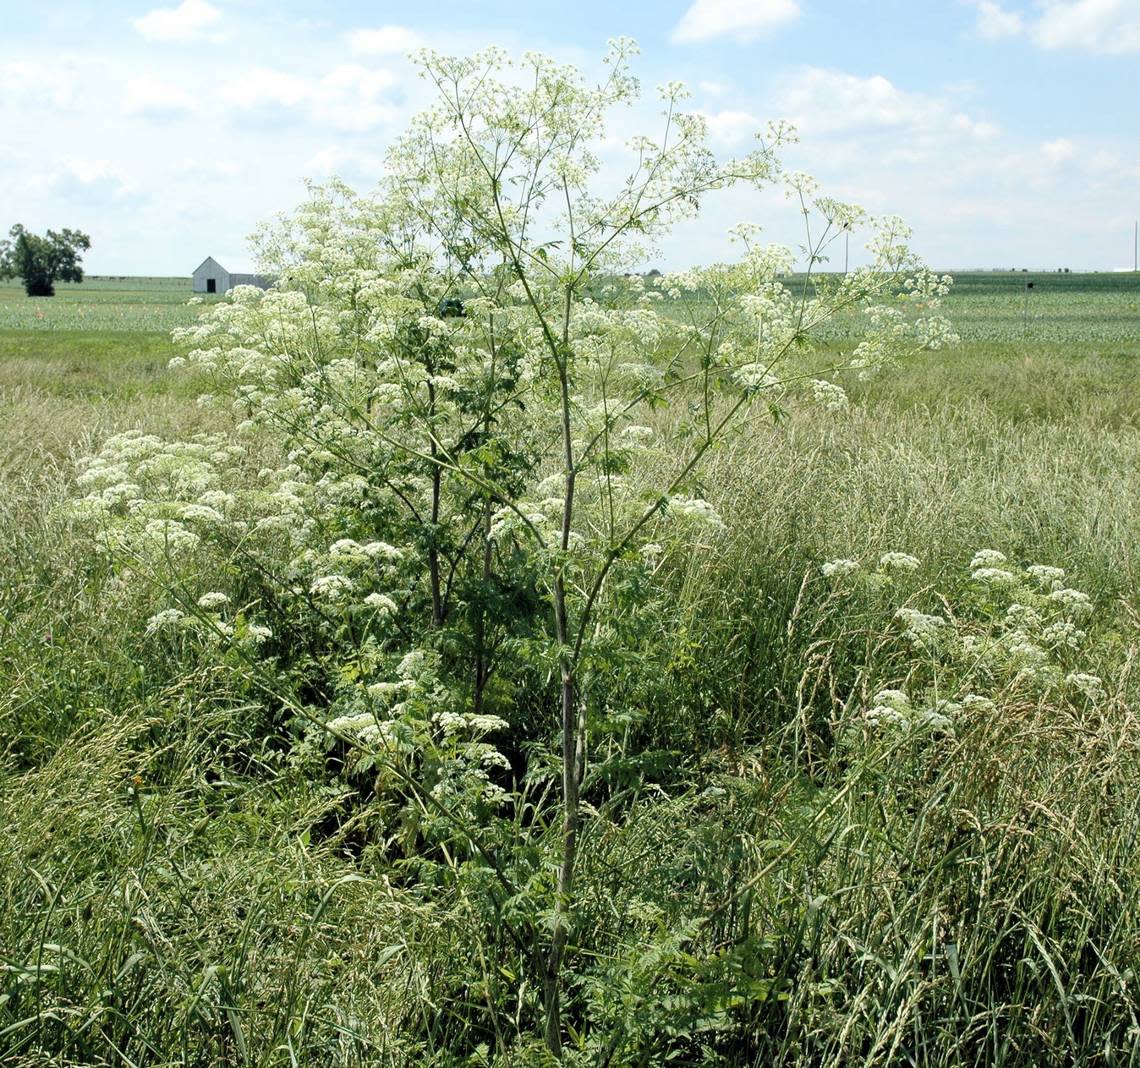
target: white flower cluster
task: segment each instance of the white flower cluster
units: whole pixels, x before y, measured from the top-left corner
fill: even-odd
[[[895,611],[895,619],[901,623],[905,637],[918,647],[928,650],[934,649],[940,642],[950,625],[947,619],[939,615],[927,614],[910,607],[901,607]]]
[[[992,586],[1014,586],[1018,580],[1016,575],[1007,569],[996,567],[981,567],[974,569],[971,576],[975,581]]]
[[[458,713],[451,711],[442,711],[435,714],[433,719],[443,733],[448,736],[462,734],[475,738],[507,729],[509,725],[503,718],[491,715],[470,713]]]
[[[161,631],[175,630],[184,627],[187,618],[183,612],[176,608],[170,608],[159,612],[149,618],[146,625],[146,634],[149,636]]]
[[[1088,673],[1074,672],[1067,675],[1064,679],[1066,686],[1093,702],[1101,701],[1107,696],[1102,679],[1098,676]]]
[[[374,590],[365,597],[363,603],[368,607],[372,609],[382,616],[395,616],[398,612],[398,604],[389,596]]]
[[[1005,567],[1008,562],[1006,556],[999,551],[991,549],[983,549],[975,553],[970,563],[971,576],[975,581],[992,586],[1011,586],[1016,584],[1018,580],[1016,575]]]
[[[780,386],[780,379],[770,371],[768,363],[755,361],[740,365],[734,369],[733,374],[735,381],[744,389],[750,392],[758,392],[762,390],[772,391]]]
[[[711,192],[736,183],[762,188],[780,178],[776,150],[791,134],[779,125],[739,159],[724,162],[710,149],[707,118],[678,109],[684,89],[667,85],[668,137],[637,139],[633,175],[594,195],[609,110],[633,102],[639,89],[626,64],[634,46],[613,42],[608,76],[596,88],[571,69],[533,54],[515,62],[496,49],[463,59],[423,53],[420,62],[428,82],[445,91],[391,147],[377,192],[359,197],[337,181],[314,190],[307,206],[261,238],[261,257],[281,281],[267,292],[241,285],[176,335],[186,353],[170,363],[200,380],[210,421],[231,419],[242,446],[217,436],[167,444],[145,434],[113,437],[82,472],[85,499],[77,509],[113,550],[171,558],[193,551],[206,563],[239,553],[246,574],[298,630],[314,626],[332,648],[336,694],[330,725],[362,741],[446,754],[437,797],[496,796],[487,772],[504,761],[480,739],[502,721],[466,714],[427,650],[402,651],[440,617],[467,620],[468,578],[499,567],[525,579],[564,576],[573,615],[602,609],[623,569],[608,567],[639,533],[672,547],[666,521],[688,545],[726,525],[707,499],[671,493],[753,393],[799,385],[829,412],[849,406],[842,387],[822,378],[826,326],[851,309],[870,308],[853,363],[867,368],[951,338],[936,311],[950,280],[919,271],[898,295],[899,281],[914,268],[903,225],[822,196],[809,176],[792,174],[786,183],[805,211],[835,226],[873,225],[869,265],[805,295],[784,280],[797,258],[787,246],[761,246],[754,229],[741,229],[742,260],[651,280],[620,274]],[[270,635],[214,590],[193,606],[152,617],[152,634],[200,625],[204,633],[257,643]],[[704,439],[695,449],[664,440],[651,413],[705,375]],[[930,644],[947,622],[907,608],[899,615],[913,641]],[[905,553],[886,553],[880,571],[915,572],[919,561]],[[855,560],[831,560],[820,569],[830,579],[856,572]],[[601,589],[577,581],[591,563],[611,584]],[[535,617],[491,621],[531,634]],[[655,541],[641,552],[651,566],[666,552]],[[505,261],[516,266],[505,285],[491,284]],[[532,486],[555,469],[553,487]]]
[[[390,719],[379,719],[373,712],[357,712],[336,717],[328,721],[326,728],[336,736],[349,740],[366,749],[377,750],[411,752],[413,748],[409,741],[408,733],[400,729],[400,724]]]
[[[725,524],[712,505],[702,498],[693,498],[674,496],[669,499],[668,506],[668,512],[673,515],[705,525],[715,530],[725,530]]]
[[[1064,585],[1065,573],[1061,568],[1036,563],[1018,571],[1003,553],[994,549],[979,550],[969,562],[970,578],[986,590],[981,617],[970,620],[968,611],[950,630],[949,621],[907,607],[895,613],[907,637],[921,647],[956,662],[967,680],[976,676],[988,683],[1028,686],[1041,693],[1061,687],[1073,657],[1082,649],[1087,633],[1079,623],[1094,612],[1092,601],[1087,594]],[[1086,694],[1092,699],[1098,691],[1091,685]],[[1086,693],[1078,684],[1068,683],[1069,687]],[[1004,602],[1004,609],[997,615],[994,609]]]
[[[1063,587],[1054,589],[1048,596],[1050,601],[1060,606],[1066,611],[1078,615],[1087,615],[1092,613],[1093,609],[1092,602],[1088,595],[1078,590]]]
[[[196,549],[205,535],[227,525],[240,528],[240,521],[229,516],[235,498],[218,485],[222,472],[241,462],[245,449],[218,436],[198,435],[186,442],[170,442],[136,431],[128,431],[108,438],[98,453],[81,459],[78,482],[88,493],[72,505],[71,512],[77,519],[94,527],[97,547],[113,553],[176,557]]]
[[[920,566],[920,560],[914,556],[900,551],[891,551],[881,555],[879,562],[880,568],[885,570],[907,572],[915,572]]]
[[[917,571],[921,565],[920,559],[910,554],[899,551],[889,551],[879,555],[878,570],[884,573],[911,573]],[[820,565],[820,572],[824,577],[836,579],[859,572],[860,566],[857,560],[848,558],[835,558]],[[884,581],[885,575],[872,576],[872,581]]]
[[[954,716],[962,711],[965,703],[942,700],[936,700],[915,708],[906,692],[896,689],[883,689],[875,695],[870,705],[862,714],[863,721],[871,728],[905,733],[922,732],[954,735]]]
[[[233,641],[249,646],[258,646],[273,636],[270,627],[249,621],[242,613],[230,620],[223,619],[221,612],[231,603],[227,594],[212,590],[200,596],[197,600],[198,613],[184,611],[178,608],[170,608],[159,611],[146,620],[145,635],[149,637],[164,633],[181,633],[203,639],[210,642]]]
[[[1047,565],[1035,564],[1026,568],[1026,576],[1030,579],[1043,591],[1048,593],[1062,588],[1064,584],[1065,572],[1062,568]]]
[[[403,551],[383,541],[373,541],[362,544],[351,538],[343,538],[335,542],[329,547],[328,554],[330,559],[345,559],[357,562],[380,559],[390,561],[398,561],[404,557]]]
[[[824,407],[828,412],[837,412],[845,410],[849,404],[849,400],[845,391],[839,385],[820,379],[813,379],[810,383],[813,399]]]
[[[309,592],[315,597],[329,601],[339,601],[354,589],[354,584],[351,578],[342,574],[330,574],[317,576],[309,586]]]

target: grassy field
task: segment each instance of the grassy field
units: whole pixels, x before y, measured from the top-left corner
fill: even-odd
[[[838,415],[802,408],[776,424],[762,419],[711,461],[703,492],[730,521],[725,539],[667,574],[671,624],[652,653],[656,680],[629,720],[641,754],[627,766],[632,798],[617,816],[604,806],[583,861],[582,985],[573,992],[595,1023],[629,1036],[627,1064],[967,1065],[1140,1064],[1140,692],[1134,672],[1140,621],[1140,276],[989,274],[963,275],[947,305],[963,344],[850,388],[852,408]],[[126,427],[180,438],[221,423],[165,365],[174,352],[167,331],[197,316],[185,279],[94,279],[41,301],[0,285],[0,821],[0,1063],[16,1065],[317,1065],[488,1064],[505,1031],[524,1030],[535,999],[512,975],[461,964],[497,936],[466,908],[463,885],[426,893],[423,873],[373,847],[345,785],[304,776],[290,752],[291,725],[226,662],[182,657],[144,637],[154,593],[105,561],[63,507],[76,493],[76,459]],[[968,563],[978,549],[1001,550],[1014,565],[1056,564],[1093,603],[1067,667],[1102,679],[1102,700],[1025,701],[971,718],[932,748],[853,754],[836,726],[852,695],[924,676],[890,640],[891,608],[904,601],[983,623],[1000,611],[970,584]],[[829,586],[819,566],[836,558],[856,560],[869,578]],[[889,550],[917,556],[917,571],[885,580],[874,565]]]
[[[196,313],[187,303],[193,295],[189,278],[89,277],[81,284],[59,283],[55,298],[28,299],[18,280],[0,281],[0,330],[168,333],[173,328],[191,321]]]

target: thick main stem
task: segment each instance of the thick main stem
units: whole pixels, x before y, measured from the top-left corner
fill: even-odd
[[[489,590],[492,571],[491,506],[487,501],[483,507],[481,535],[483,542],[482,568],[481,572],[483,593],[476,610],[475,627],[475,653],[476,657],[473,708],[476,715],[482,715],[485,686],[489,674],[486,642],[486,623],[488,611],[486,600],[487,591]]]
[[[430,543],[428,552],[430,587],[432,606],[432,628],[438,628],[442,625],[444,612],[443,607],[440,558],[436,540],[437,536],[440,511],[441,485],[441,469],[437,464],[432,471],[432,491]],[[437,450],[433,440],[431,449],[433,461],[436,457]]]
[[[551,943],[547,958],[544,978],[545,1040],[552,1053],[560,1059],[562,1051],[560,1008],[560,975],[568,931],[568,913],[571,907],[580,821],[580,787],[584,765],[584,729],[576,705],[576,653],[571,649],[565,585],[560,562],[553,582],[556,638],[558,643],[561,685],[560,700],[563,811],[562,818],[561,854],[556,887]],[[576,473],[572,434],[569,371],[569,326],[572,291],[567,288],[562,331],[562,347],[557,360],[560,389],[561,426],[565,480],[560,548],[563,555],[568,551],[572,526]]]
[[[562,789],[563,793],[562,846],[557,880],[551,943],[547,957],[544,981],[546,1044],[555,1055],[561,1057],[560,974],[568,933],[567,915],[572,899],[580,819],[580,791],[582,757],[585,753],[575,705],[576,680],[574,667],[563,652],[561,675]],[[560,576],[555,588],[556,614],[565,620],[565,592]]]
[[[440,558],[438,546],[438,529],[441,507],[442,483],[442,468],[439,462],[439,451],[435,434],[429,432],[429,442],[431,463],[431,507],[428,554],[430,590],[432,606],[432,628],[437,629],[442,626],[444,615],[442,591]],[[431,431],[436,411],[435,385],[429,379],[428,388],[429,402],[427,422]],[[434,363],[429,354],[426,365],[429,376],[435,373]]]

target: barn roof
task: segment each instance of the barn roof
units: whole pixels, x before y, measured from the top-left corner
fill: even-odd
[[[211,256],[208,256],[194,271],[195,274],[205,268],[211,267],[225,273],[229,273],[223,266]]]

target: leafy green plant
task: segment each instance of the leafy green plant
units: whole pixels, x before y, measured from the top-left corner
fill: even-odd
[[[628,590],[591,709],[575,908],[563,975],[564,1060],[588,1064],[805,1065],[1124,1063],[1135,1057],[1138,809],[1134,593],[1140,568],[1138,384],[1128,345],[1102,341],[1127,314],[1127,290],[1103,274],[1079,279],[1090,299],[1038,289],[1059,343],[973,341],[863,381],[844,375],[851,403],[838,413],[793,396],[778,422],[755,416],[706,456],[695,489],[726,522],[656,539],[652,568],[624,569]],[[0,286],[10,328],[0,338],[0,655],[3,776],[0,786],[0,1059],[16,1065],[120,1063],[543,1064],[541,967],[556,847],[557,752],[548,744],[557,698],[537,671],[510,692],[498,667],[492,706],[511,728],[488,738],[513,764],[488,772],[510,794],[525,768],[530,786],[472,830],[513,888],[510,895],[452,819],[397,777],[450,766],[451,744],[420,729],[420,749],[363,769],[370,752],[290,719],[290,701],[319,723],[349,711],[343,652],[307,664],[309,627],[281,628],[259,645],[210,639],[205,622],[272,624],[251,569],[209,537],[177,566],[186,595],[170,596],[119,554],[109,557],[62,505],[74,496],[75,457],[132,426],[166,443],[233,426],[227,406],[196,407],[194,376],[158,369],[173,353],[160,328],[197,317],[186,280],[160,289],[88,279],[44,305]],[[893,616],[901,605],[954,619],[956,635],[999,638],[1019,587],[976,584],[969,565],[979,546],[997,546],[1032,596],[1031,564],[1061,562],[1094,607],[1077,624],[1087,633],[1054,684],[962,672],[973,662],[918,652]],[[870,730],[852,747],[835,743],[885,689],[903,690],[919,713],[936,671],[940,698],[987,693],[996,705],[957,713],[953,732]],[[944,307],[976,337],[1003,336],[998,283],[960,278]],[[689,407],[675,403],[646,418],[665,445],[627,473],[650,478]],[[242,500],[271,460],[267,435],[232,474]],[[1063,684],[1070,671],[1099,675],[1107,694],[1092,701]],[[147,619],[174,605],[194,621],[146,633]],[[146,335],[78,332],[126,314]],[[904,550],[921,561],[915,570],[879,566],[884,553]],[[845,557],[860,563],[848,576],[824,577],[821,564]],[[107,310],[94,325],[72,311]]]
[[[374,775],[373,791],[402,813],[404,849],[493,871],[501,892],[516,897],[517,860],[494,859],[485,839],[504,840],[499,823],[541,843],[525,927],[515,938],[541,946],[532,962],[542,986],[543,1041],[555,1057],[563,1052],[564,963],[574,926],[590,735],[611,736],[621,715],[612,702],[645,669],[637,654],[659,557],[717,535],[725,524],[698,491],[700,465],[756,411],[804,403],[841,411],[847,395],[824,374],[846,366],[865,373],[953,337],[937,310],[950,282],[919,269],[897,219],[868,220],[859,209],[821,196],[806,175],[781,175],[778,154],[790,131],[774,126],[750,154],[723,164],[709,151],[703,118],[684,112],[681,85],[664,86],[661,136],[632,140],[629,177],[600,193],[597,148],[608,112],[636,98],[629,41],[613,43],[606,80],[591,89],[576,71],[531,54],[517,64],[495,50],[465,60],[424,53],[421,65],[438,98],[391,150],[390,175],[371,198],[333,184],[262,240],[263,259],[283,281],[268,293],[246,286],[177,335],[192,369],[211,382],[203,402],[234,414],[234,432],[169,443],[137,432],[115,436],[86,465],[80,515],[97,526],[106,551],[169,592],[174,604],[154,615],[147,630],[230,649],[271,697],[309,724],[308,748],[326,738],[349,776]],[[756,244],[754,230],[740,229],[741,261],[645,280],[624,272],[655,239],[712,193],[739,182],[760,188],[782,180],[804,218],[809,277],[790,287],[791,251]],[[855,224],[870,226],[870,266],[807,285],[831,243]],[[868,326],[850,351],[838,356],[816,337],[839,314],[860,310]],[[182,577],[193,559],[228,561],[233,590],[190,590]],[[680,413],[667,439],[653,424],[660,412]]]

